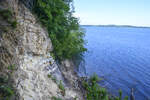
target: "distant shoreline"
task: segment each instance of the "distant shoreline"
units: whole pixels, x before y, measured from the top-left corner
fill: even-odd
[[[99,27],[124,27],[137,28],[150,28],[150,27],[146,26],[138,26],[126,25],[79,25],[81,26],[85,26],[90,27],[94,26]]]

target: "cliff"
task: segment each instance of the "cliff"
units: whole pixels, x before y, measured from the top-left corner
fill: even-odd
[[[47,30],[43,27],[42,27],[40,23],[30,10],[30,8],[32,5],[32,0],[0,0],[0,8],[1,12],[0,19],[0,75],[3,76],[10,77],[7,83],[13,86],[15,92],[11,98],[10,96],[10,100],[52,100],[53,97],[54,99],[59,98],[63,100],[83,100],[82,95],[78,86],[78,81],[77,83],[78,78],[76,74],[73,70],[73,63],[68,60],[62,61],[62,64],[58,65],[55,61],[51,55],[50,51],[52,51],[53,47],[51,41],[48,36]],[[6,18],[6,13],[10,10],[12,14],[10,19]],[[14,68],[11,67],[14,66]]]

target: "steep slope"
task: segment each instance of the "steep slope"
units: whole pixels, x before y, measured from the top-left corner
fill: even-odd
[[[14,20],[15,18],[17,22],[17,28],[15,29],[11,29],[7,32],[4,32],[1,28],[0,39],[0,50],[2,51],[0,57],[1,74],[4,74],[5,72],[9,72],[7,68],[8,66],[13,65],[15,66],[15,70],[13,74],[11,75],[12,81],[13,79],[12,83],[16,91],[16,95],[11,99],[26,100],[50,100],[55,97],[63,98],[61,99],[63,100],[74,100],[77,96],[79,100],[82,100],[82,96],[79,90],[74,88],[73,88],[72,84],[67,85],[65,81],[64,82],[65,72],[65,63],[62,69],[60,70],[64,70],[63,75],[61,73],[58,66],[50,54],[50,52],[52,49],[52,45],[47,32],[40,24],[37,20],[35,16],[31,13],[29,9],[23,5],[27,3],[31,0],[27,0],[23,3],[17,0],[5,0],[7,1],[0,0],[0,8],[4,10],[5,9],[10,9],[13,13]],[[75,77],[76,80],[78,78],[70,73],[68,74],[74,77],[69,80],[68,78],[70,84]],[[1,24],[2,22],[4,20],[1,20]],[[7,26],[2,25],[2,26],[7,27]],[[71,65],[68,66],[71,67]]]

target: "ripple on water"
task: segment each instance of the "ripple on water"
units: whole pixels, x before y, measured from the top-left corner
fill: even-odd
[[[96,72],[100,77],[104,77],[104,79],[100,84],[104,87],[108,88],[108,90],[114,94],[117,94],[117,89],[122,89],[124,95],[130,95],[130,92],[131,88],[134,88],[134,92],[136,100],[146,100],[150,95],[150,60],[149,62],[150,56],[150,38],[149,40],[150,34],[150,28],[140,28],[118,27],[97,27],[91,26],[93,27],[82,27],[86,29],[86,34],[85,39],[89,42],[86,46],[88,50],[88,51],[85,55],[85,65],[88,75],[92,75],[92,73]]]

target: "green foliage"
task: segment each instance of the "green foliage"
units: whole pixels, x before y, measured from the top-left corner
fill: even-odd
[[[122,100],[122,92],[123,91],[119,90],[119,100]]]
[[[15,70],[15,65],[10,65],[9,67],[8,65],[8,70],[13,71]]]
[[[12,85],[12,79],[11,78],[13,73],[15,69],[15,65],[10,65],[9,67],[8,65],[7,72],[5,74],[0,76],[0,100],[12,100],[10,99],[14,96],[15,92],[15,91]]]
[[[59,85],[59,89],[63,91],[65,91],[65,89],[61,81],[60,81]]]
[[[53,76],[49,74],[47,75],[49,79],[50,78]]]
[[[119,92],[119,97],[111,97],[109,93],[107,92],[105,88],[100,87],[98,83],[101,79],[95,74],[92,76],[91,77],[87,82],[83,82],[83,85],[86,91],[86,99],[89,100],[122,100],[122,91],[120,89]],[[123,100],[128,100],[128,97],[125,97]]]
[[[65,96],[65,88],[63,84],[62,85],[62,80],[60,80],[60,81],[55,78],[57,77],[55,77],[50,74],[46,75],[49,77],[47,78],[50,78],[57,84],[59,89],[60,89],[62,95]]]
[[[0,14],[0,19],[2,22],[0,24],[0,29],[4,31],[4,32],[8,32],[9,28],[16,28],[17,26],[17,22],[13,15],[12,11],[8,9],[4,9],[0,8],[0,12],[1,16]],[[6,25],[6,23],[7,23],[7,24]],[[8,24],[10,25],[7,25]]]
[[[74,100],[77,100],[78,97],[75,97]]]
[[[56,83],[57,83],[57,81],[56,77],[51,77],[52,80]]]
[[[62,81],[61,80],[59,84],[58,85],[58,86],[61,91],[63,96],[65,95],[65,89],[63,83],[62,85]]]
[[[62,100],[62,99],[54,96],[53,95],[52,100]]]
[[[15,20],[10,22],[12,27],[15,28],[17,27],[17,21]]]
[[[82,30],[80,29],[77,18],[73,17],[72,12],[70,6],[69,6],[72,1],[73,0],[36,0],[34,6],[33,10],[34,12],[38,17],[40,22],[47,28],[49,35],[50,39],[51,38],[54,48],[53,53],[54,53],[56,58],[60,60],[66,58],[70,58],[83,52],[87,50],[84,47],[84,42],[83,38],[84,34]]]
[[[125,96],[124,100],[128,100],[128,96]]]
[[[55,76],[53,76],[50,74],[48,74],[47,77],[52,79],[52,81],[56,83],[57,85],[59,81],[57,80]]]
[[[7,9],[0,9],[0,13],[2,18],[5,20],[10,24],[12,24],[10,25],[14,28],[16,28],[17,24],[17,21],[13,19],[13,14],[11,10]]]
[[[8,9],[0,9],[1,18],[2,16],[4,20],[5,18],[7,20],[12,18],[12,12]]]
[[[0,100],[10,100],[10,99],[14,94],[14,92],[13,87],[9,84],[9,80],[8,79],[10,78],[2,77],[1,75],[0,80]]]

